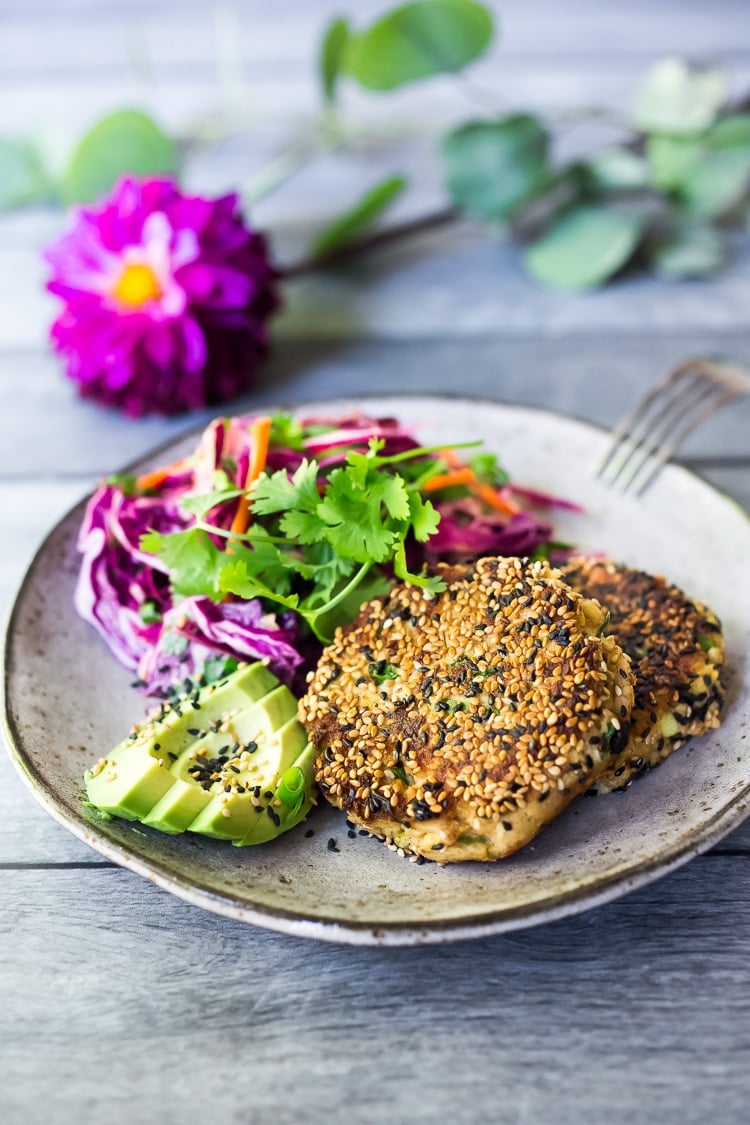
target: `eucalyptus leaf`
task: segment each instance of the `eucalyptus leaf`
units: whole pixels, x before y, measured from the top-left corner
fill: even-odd
[[[676,280],[701,276],[716,272],[725,264],[726,256],[724,241],[720,233],[713,227],[703,224],[682,223],[678,226],[669,239],[651,249],[650,257],[655,271],[663,277]]]
[[[512,208],[541,187],[548,173],[548,136],[542,124],[534,117],[526,115],[513,115],[500,120],[469,123],[449,133],[443,140],[442,152],[447,188],[454,202],[470,214],[493,220],[503,219]]]
[[[655,187],[668,191],[682,186],[693,174],[705,157],[703,147],[694,137],[672,137],[655,135],[647,138],[646,145],[646,152],[651,172],[651,181]]]
[[[750,184],[750,145],[743,147],[720,149],[709,153],[682,186],[682,195],[686,208],[693,214],[708,218],[718,217],[725,214],[741,201]]]
[[[363,87],[373,90],[388,90],[441,73],[450,73],[459,71],[483,53],[491,42],[493,33],[493,18],[487,8],[474,0],[419,0],[393,9],[363,32],[350,34],[344,57],[345,70]]]
[[[550,227],[544,236],[526,250],[524,256],[526,266],[537,279],[552,286],[569,289],[584,289],[598,285],[610,277],[625,265],[637,247],[643,228],[643,217],[630,210],[591,204],[580,206],[570,211]]]
[[[596,185],[604,189],[621,190],[644,187],[649,183],[649,170],[647,161],[640,155],[624,148],[616,147],[597,153],[589,162],[588,167]]]
[[[676,58],[667,58],[656,64],[648,73],[636,96],[634,110],[634,120],[637,127],[647,132],[681,135],[700,133],[712,123],[727,94],[725,73],[717,67],[698,67]]]
[[[405,177],[398,175],[386,178],[365,193],[351,209],[328,225],[315,239],[310,248],[310,254],[316,257],[328,254],[363,234],[405,188],[407,182]]]
[[[710,147],[718,149],[730,147],[750,145],[750,114],[733,114],[720,119],[712,126],[707,135],[706,140]]]
[[[35,203],[47,201],[52,193],[52,188],[38,152],[26,141],[14,138],[0,137],[0,210],[7,210]]]
[[[350,35],[350,28],[347,20],[341,18],[333,20],[328,26],[322,40],[319,63],[321,80],[325,100],[330,103],[334,101],[338,79],[340,75],[345,51]]]
[[[149,116],[141,111],[126,109],[113,112],[98,121],[84,136],[75,149],[62,184],[63,194],[67,202],[90,202],[110,190],[118,178],[125,173],[140,176],[175,173],[177,166],[177,155],[174,143]]]

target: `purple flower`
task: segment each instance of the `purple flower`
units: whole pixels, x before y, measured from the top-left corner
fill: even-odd
[[[183,195],[170,180],[122,178],[110,196],[97,206],[75,208],[70,230],[47,249],[45,256],[54,271],[47,287],[65,303],[50,330],[51,343],[64,359],[67,375],[78,385],[79,393],[138,417],[149,412],[172,414],[228,399],[248,387],[268,345],[267,320],[279,305],[275,272],[268,259],[265,238],[244,225],[235,193],[212,200]]]

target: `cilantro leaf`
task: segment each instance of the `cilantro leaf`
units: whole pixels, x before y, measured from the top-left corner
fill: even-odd
[[[429,500],[423,500],[418,492],[412,492],[409,496],[409,517],[415,538],[420,542],[425,542],[436,532],[440,522],[440,514]]]
[[[303,450],[304,446],[303,442],[304,432],[302,425],[288,413],[280,413],[272,416],[272,421],[268,444],[272,447],[280,447],[298,452]]]
[[[383,562],[387,560],[397,539],[396,533],[383,522],[381,515],[381,495],[374,497],[344,468],[338,468],[331,473],[324,499],[318,504],[318,515],[328,526],[327,536],[334,549],[358,562]]]
[[[418,575],[409,571],[405,552],[405,545],[403,541],[396,546],[393,560],[394,572],[401,580],[428,590],[433,593],[442,592],[446,587],[446,583],[438,575]]]
[[[169,571],[173,589],[176,594],[183,597],[204,595],[218,601],[220,595],[218,578],[226,556],[223,552],[213,544],[206,533],[197,527],[165,535],[151,531],[141,537],[140,546],[143,551],[156,555],[165,565]]]
[[[243,494],[243,490],[231,486],[227,488],[218,488],[206,494],[188,496],[181,498],[179,502],[182,509],[195,515],[198,519],[202,519],[214,508],[223,502],[237,498]]]
[[[252,512],[260,516],[286,512],[297,509],[308,512],[314,512],[320,499],[317,487],[318,464],[314,461],[303,460],[290,480],[286,470],[279,470],[271,474],[263,473],[252,486],[250,491]]]
[[[233,594],[246,600],[250,600],[254,598],[264,598],[290,609],[296,609],[299,603],[299,597],[295,593],[284,597],[277,588],[270,587],[255,574],[250,572],[246,558],[234,559],[223,566],[218,577],[219,587],[222,593]]]
[[[477,478],[483,483],[498,488],[509,481],[509,474],[502,468],[496,455],[488,452],[483,452],[474,456],[469,463]]]

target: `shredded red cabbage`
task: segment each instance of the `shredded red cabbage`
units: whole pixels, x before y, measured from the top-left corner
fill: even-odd
[[[311,653],[309,639],[300,636],[295,613],[270,614],[260,600],[214,602],[204,597],[174,598],[168,575],[157,557],[140,550],[140,537],[150,529],[166,535],[190,527],[193,517],[179,505],[186,495],[205,495],[214,489],[217,469],[222,471],[236,489],[244,487],[250,460],[250,416],[213,421],[204,432],[193,455],[146,477],[148,484],[137,484],[133,494],[115,483],[100,486],[87,505],[78,545],[83,557],[75,597],[77,612],[97,629],[121,664],[137,673],[140,686],[149,694],[165,696],[179,683],[209,675],[210,666],[224,657],[240,660],[262,659],[285,684],[295,683],[317,653]],[[437,504],[441,519],[437,532],[424,544],[409,543],[409,566],[419,568],[425,563],[469,561],[483,555],[531,555],[551,538],[551,526],[525,510],[509,517],[488,509],[478,498],[471,496]],[[355,449],[365,453],[372,438],[382,440],[387,456],[419,448],[419,444],[396,418],[374,418],[355,412],[343,418],[311,416],[301,420],[302,435],[293,448],[271,444],[266,469],[294,471],[304,458],[317,460],[322,480]],[[504,489],[533,505],[579,510],[577,504],[514,484]],[[211,509],[210,522],[217,528],[229,529],[237,503],[229,500]]]

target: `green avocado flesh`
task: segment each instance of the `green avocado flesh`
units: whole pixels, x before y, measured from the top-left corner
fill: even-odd
[[[243,845],[267,842],[305,819],[314,801],[314,752],[297,717],[297,700],[261,663],[242,666],[229,677],[164,706],[84,775],[88,802],[104,814],[137,821],[171,835],[189,831]]]

